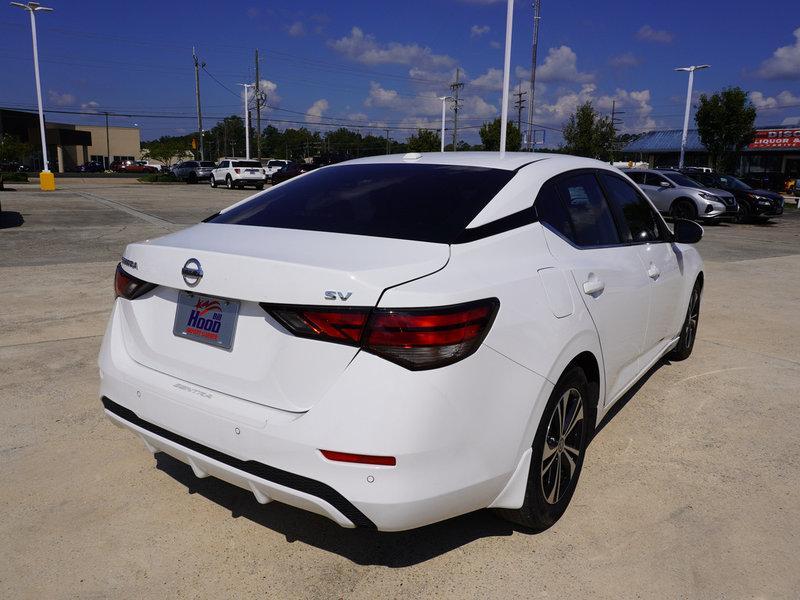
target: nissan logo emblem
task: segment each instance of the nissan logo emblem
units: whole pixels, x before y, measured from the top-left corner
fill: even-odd
[[[186,284],[190,287],[194,287],[199,283],[203,276],[203,272],[199,260],[192,258],[187,260],[182,269],[181,273]]]

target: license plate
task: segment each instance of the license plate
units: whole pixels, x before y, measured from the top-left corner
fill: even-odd
[[[238,301],[206,296],[180,290],[179,294],[173,331],[174,335],[195,341],[230,350],[232,346],[240,304]]]
[[[249,174],[253,174],[257,172],[256,171],[252,169],[248,169],[246,172]]]

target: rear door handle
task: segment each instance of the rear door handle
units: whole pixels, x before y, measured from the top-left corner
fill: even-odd
[[[596,279],[591,279],[583,283],[583,290],[585,294],[590,295],[596,294],[601,292],[605,289],[605,284],[602,280]]]
[[[656,265],[655,264],[651,264],[647,271],[648,276],[652,279],[655,280],[660,276],[660,271]]]

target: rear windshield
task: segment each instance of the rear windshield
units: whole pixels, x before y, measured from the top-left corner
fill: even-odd
[[[214,162],[210,161],[202,161],[199,163],[201,167],[213,167],[217,165]]]
[[[259,161],[235,161],[233,164],[234,167],[246,167],[250,168],[254,167],[261,168],[262,166]]]
[[[277,160],[271,160],[273,161],[269,161],[267,166],[270,167],[278,166],[282,166],[287,163],[286,162]]]
[[[339,166],[317,170],[263,193],[244,203],[213,218],[209,222],[342,233],[452,244],[470,222],[509,181],[515,175],[514,171],[475,167],[435,165],[373,164]]]

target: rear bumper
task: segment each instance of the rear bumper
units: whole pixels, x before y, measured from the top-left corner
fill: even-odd
[[[518,507],[498,500],[527,449],[553,384],[485,346],[467,359],[439,370],[412,372],[369,354],[359,353],[334,384],[307,412],[293,414],[185,382],[137,363],[127,354],[118,322],[120,311],[115,308],[100,352],[101,394],[108,419],[138,434],[150,451],[162,451],[190,465],[197,476],[210,475],[251,491],[260,503],[275,500],[328,517],[343,527],[371,527],[388,532],[411,529],[493,505],[506,508]],[[396,457],[395,467],[334,462],[322,456],[320,449]]]

